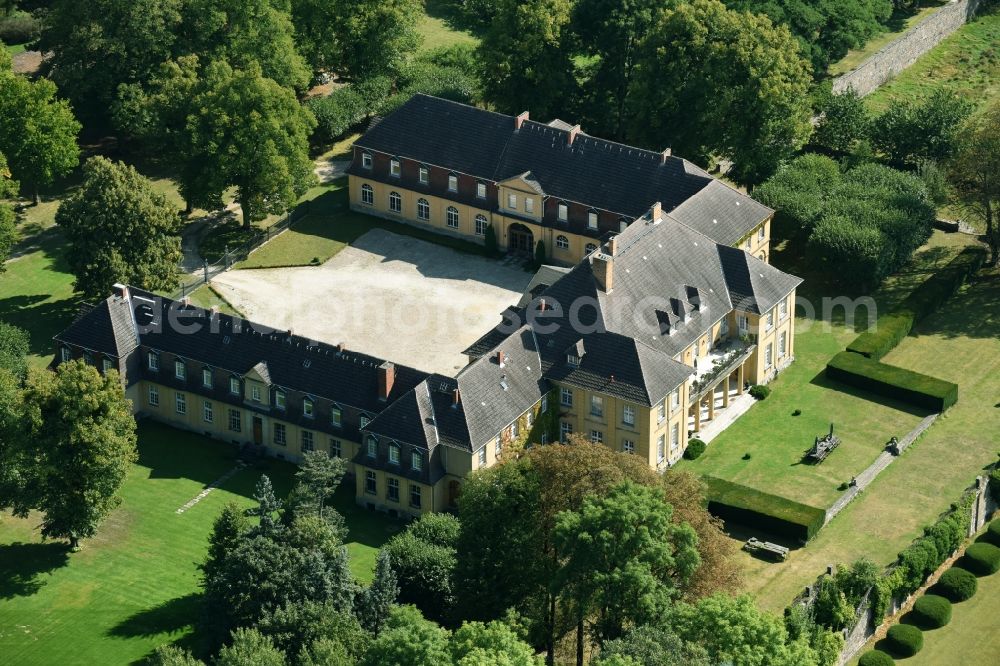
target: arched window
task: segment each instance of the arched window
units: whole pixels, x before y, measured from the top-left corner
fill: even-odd
[[[449,206],[447,209],[447,226],[451,228],[457,229],[459,226],[459,214],[458,209],[453,206]]]
[[[588,255],[592,253],[597,250],[597,245],[593,243],[588,243],[585,247],[585,254]]]
[[[417,201],[417,215],[419,219],[424,220],[429,220],[430,214],[430,210],[428,201],[422,198]]]
[[[759,255],[759,259],[766,262],[766,254],[763,252]]]
[[[569,246],[568,238],[562,235],[558,235],[556,239],[556,248],[563,250],[568,250]]]
[[[371,185],[367,184],[363,184],[361,188],[361,199],[363,204],[370,205],[374,205],[374,191]]]
[[[372,154],[365,151],[362,155],[362,164],[363,168],[368,169],[372,168],[373,161]]]
[[[391,211],[396,213],[400,213],[402,208],[402,198],[398,192],[392,191],[389,196],[389,206]]]
[[[484,215],[480,214],[475,217],[475,234],[479,236],[485,236],[488,225],[488,220]]]

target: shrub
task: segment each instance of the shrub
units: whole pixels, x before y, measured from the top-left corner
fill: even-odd
[[[800,416],[802,412],[801,411],[800,409],[796,409],[792,412],[792,416]]]
[[[16,45],[32,41],[39,36],[41,26],[39,20],[30,14],[19,12],[7,17],[0,18],[0,41],[10,45]]]
[[[695,460],[703,454],[706,448],[705,442],[696,438],[694,438],[689,441],[688,445],[683,454],[686,459],[691,460]]]
[[[858,666],[893,666],[895,663],[891,656],[886,653],[879,650],[872,650],[862,655],[858,662]]]
[[[901,624],[891,626],[887,633],[886,640],[887,646],[890,651],[901,657],[909,657],[918,653],[923,648],[923,639],[922,632],[916,626]]]
[[[1000,548],[989,543],[979,542],[971,545],[966,551],[961,561],[961,567],[970,571],[977,576],[986,576],[997,572],[1000,568]]]
[[[935,594],[939,594],[952,602],[962,602],[973,597],[977,589],[977,580],[975,575],[968,571],[959,567],[953,567],[944,572],[932,590]]]
[[[771,391],[768,387],[763,385],[758,384],[750,387],[749,393],[750,395],[757,400],[764,400],[769,396]]]
[[[313,135],[314,143],[326,143],[336,139],[361,122],[370,111],[366,106],[365,101],[359,92],[352,86],[346,86],[335,90],[328,96],[310,100],[307,105],[317,119],[317,126]]]
[[[911,612],[912,618],[921,629],[935,629],[945,626],[950,622],[952,614],[951,602],[944,597],[933,594],[926,594],[916,600]]]
[[[934,411],[943,411],[956,403],[958,396],[958,388],[957,384],[919,373],[879,362],[858,354],[849,352],[840,352],[831,359],[826,368],[826,376],[850,385]]]
[[[984,535],[984,539],[988,542],[994,545],[1000,546],[1000,519],[994,519],[989,525]],[[1000,485],[1000,477],[996,477],[990,481],[999,485]],[[995,472],[999,470],[994,470]]]

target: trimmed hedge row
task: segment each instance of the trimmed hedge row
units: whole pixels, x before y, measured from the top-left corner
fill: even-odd
[[[891,652],[901,657],[909,657],[918,653],[923,648],[923,636],[921,631],[916,626],[901,624],[896,624],[889,628],[886,638],[886,642],[887,646]]]
[[[824,526],[826,511],[714,477],[702,477],[707,487],[708,508],[710,512],[721,518],[754,527],[774,534],[794,538],[804,542],[812,538]]]
[[[885,364],[858,354],[844,351],[834,356],[826,366],[826,376],[850,385],[927,409],[940,412],[955,404],[958,398],[958,388],[957,384],[905,369]]]
[[[975,595],[978,585],[976,576],[972,573],[957,566],[953,566],[943,573],[931,591],[940,595],[955,603],[970,599]]]
[[[847,346],[847,350],[878,361],[907,336],[915,324],[938,308],[960,288],[982,265],[986,256],[985,248],[970,247],[963,250],[948,264],[917,287],[892,311],[878,318],[874,329],[863,333]]]
[[[890,655],[879,650],[873,650],[862,655],[858,662],[858,666],[894,666],[895,662]]]
[[[942,596],[931,594],[923,594],[914,604],[911,614],[914,623],[922,629],[935,629],[943,627],[950,622],[952,615],[952,606],[949,600]]]
[[[961,567],[980,577],[995,574],[1000,568],[1000,548],[989,543],[979,542],[971,545],[967,548],[960,563]]]

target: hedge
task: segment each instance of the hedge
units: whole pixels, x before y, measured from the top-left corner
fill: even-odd
[[[692,438],[688,443],[688,445],[683,454],[684,458],[691,460],[695,460],[703,454],[706,448],[706,444],[703,440],[696,438]]]
[[[882,363],[858,354],[849,352],[840,352],[831,359],[826,368],[826,377],[866,390],[920,407],[938,412],[942,411],[955,404],[958,398],[958,388],[956,384],[916,372]]]
[[[718,478],[707,476],[703,478],[707,488],[708,506],[710,512],[725,520],[729,520],[781,536],[790,537],[805,542],[812,538],[823,527],[825,520],[826,511]]]
[[[961,602],[969,599],[975,595],[977,588],[977,579],[974,574],[962,568],[953,566],[943,573],[931,591],[944,597],[952,602]]]
[[[911,614],[912,618],[915,624],[922,629],[935,629],[943,627],[950,622],[952,615],[952,606],[950,601],[944,597],[933,594],[925,594],[915,601]]]
[[[895,663],[891,656],[886,653],[879,650],[872,650],[862,655],[858,662],[858,666],[893,666]]]
[[[977,576],[985,576],[995,574],[1000,568],[1000,548],[989,543],[981,542],[972,544],[968,547],[960,563],[961,567],[970,571]]]
[[[874,329],[863,333],[848,345],[846,350],[877,360],[894,348],[907,336],[915,324],[938,308],[960,288],[982,265],[986,256],[985,248],[970,247],[964,249],[948,264],[917,287],[892,311],[878,318]]]
[[[984,539],[988,542],[998,546],[1000,546],[1000,519],[994,519],[989,525],[984,535]]]
[[[921,630],[914,626],[903,624],[896,624],[889,628],[886,638],[886,642],[887,646],[891,652],[901,657],[909,657],[918,653],[923,648],[923,636]]]

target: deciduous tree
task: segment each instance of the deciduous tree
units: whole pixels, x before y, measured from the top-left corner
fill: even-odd
[[[6,270],[6,262],[17,239],[16,218],[12,205],[0,201],[0,275]],[[11,174],[6,161],[6,157],[0,151],[0,200],[17,196],[18,183],[11,178]]]
[[[439,622],[449,621],[455,603],[453,578],[456,562],[457,524],[450,528],[445,523],[458,523],[451,515],[426,515],[389,541],[384,548],[399,585],[399,603],[416,605],[429,619]]]
[[[422,616],[414,606],[397,606],[392,610],[385,629],[373,643],[367,652],[361,664],[365,666],[382,666],[386,664],[405,664],[409,666],[437,666],[450,663],[448,632]]]
[[[421,38],[416,29],[417,23],[423,14],[423,4],[417,0],[356,0],[342,3],[340,10],[340,18],[338,66],[343,72],[356,79],[363,79],[373,76],[398,73],[404,62],[419,46]]]
[[[825,95],[818,110],[821,116],[813,132],[811,143],[841,153],[850,153],[857,147],[858,143],[869,140],[872,120],[860,96],[851,88],[840,94],[829,93]]]
[[[950,165],[950,180],[967,208],[984,221],[986,238],[991,250],[990,263],[995,266],[1000,258],[1000,172],[1000,103],[994,103],[989,109],[963,126],[958,136],[958,151]]]
[[[924,100],[896,101],[872,123],[872,140],[874,147],[896,163],[914,165],[923,159],[946,160],[952,157],[958,145],[959,130],[972,111],[971,102],[946,90],[938,90]]]
[[[180,222],[176,212],[163,195],[155,191],[151,183],[131,166],[101,157],[94,157],[85,162],[82,186],[62,202],[55,219],[68,239],[66,255],[70,268],[76,279],[75,286],[88,297],[98,299],[106,297],[114,283],[121,282],[152,290],[170,289],[175,284],[177,266],[181,258],[179,232]]]
[[[231,644],[222,647],[214,662],[214,666],[287,666],[285,654],[275,646],[269,637],[262,635],[256,628],[239,628],[233,631]]]
[[[521,639],[510,627],[499,621],[495,621],[486,624],[479,622],[466,623],[456,630],[451,638],[449,647],[453,662],[458,666],[540,666],[541,660],[530,646]]]

